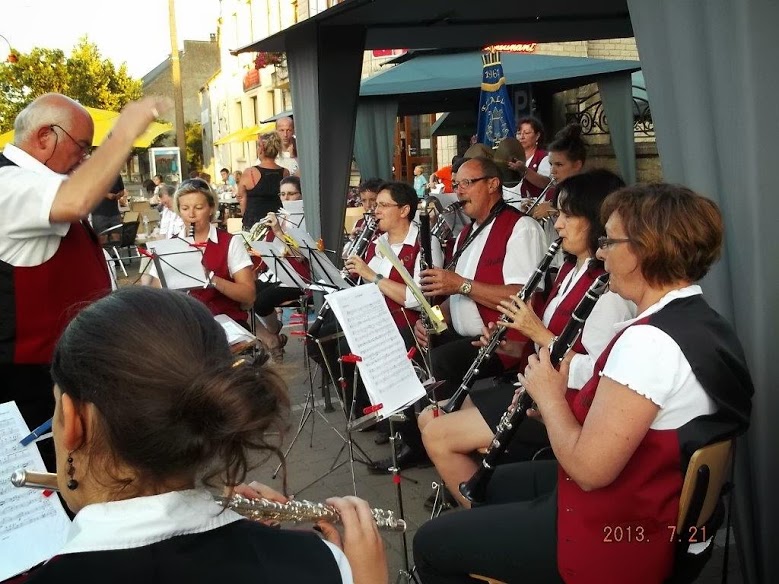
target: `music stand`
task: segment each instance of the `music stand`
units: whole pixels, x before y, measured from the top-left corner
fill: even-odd
[[[202,263],[203,251],[192,242],[180,237],[153,241],[147,242],[147,248],[152,251],[152,261],[158,278],[162,287],[172,289],[187,290],[207,287],[209,283]]]

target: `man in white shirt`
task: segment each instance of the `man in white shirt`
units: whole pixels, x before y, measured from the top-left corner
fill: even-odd
[[[289,171],[291,175],[297,175],[299,170],[297,158],[297,153],[295,145],[295,133],[294,122],[291,117],[281,117],[276,122],[276,131],[281,138],[282,148],[275,160],[276,164],[285,168]]]
[[[0,315],[0,402],[15,400],[28,425],[35,428],[51,416],[54,404],[49,366],[56,341],[79,307],[109,292],[111,285],[103,251],[86,219],[115,181],[132,148],[133,142],[167,106],[167,99],[148,98],[129,104],[100,148],[90,157],[94,128],[93,122],[87,110],[72,99],[59,94],[47,94],[37,98],[16,117],[14,143],[7,145],[0,158]],[[53,458],[45,456],[50,466]]]

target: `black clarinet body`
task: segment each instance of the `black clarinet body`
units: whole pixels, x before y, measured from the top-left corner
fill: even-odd
[[[459,489],[461,494],[474,504],[483,503],[486,497],[486,490],[495,468],[515,435],[519,426],[527,416],[527,410],[533,406],[533,400],[523,387],[515,407],[510,405],[497,425],[495,435],[478,469],[469,480],[460,484]],[[550,351],[550,361],[556,367],[576,342],[583,329],[585,323],[599,299],[608,288],[609,273],[598,277],[578,304],[560,335],[554,339]]]
[[[464,377],[462,382],[450,399],[442,408],[446,414],[459,410],[462,405],[479,373],[479,369],[486,360],[490,358],[497,349],[507,333],[507,326],[497,326],[493,333],[487,345],[480,348],[472,364]],[[529,280],[518,294],[518,298],[524,302],[528,302],[532,295],[543,281],[550,266],[562,242],[560,237],[551,244],[543,258]],[[508,322],[509,318],[503,315],[498,323]]]

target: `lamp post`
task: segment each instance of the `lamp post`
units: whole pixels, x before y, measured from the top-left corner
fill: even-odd
[[[5,62],[14,64],[18,62],[18,57],[14,54],[13,49],[10,43],[7,38],[0,34],[0,38],[8,45],[9,49],[9,53],[5,60]]]

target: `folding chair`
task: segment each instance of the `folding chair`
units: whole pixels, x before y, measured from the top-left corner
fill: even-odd
[[[724,509],[722,502],[722,496],[734,487],[727,480],[734,458],[734,439],[729,439],[700,448],[694,452],[688,467],[682,489],[676,531],[678,539],[673,575],[667,580],[665,584],[681,584],[695,581],[713,552],[713,542],[703,551],[697,554],[690,551],[691,546],[712,539],[723,521]]]

